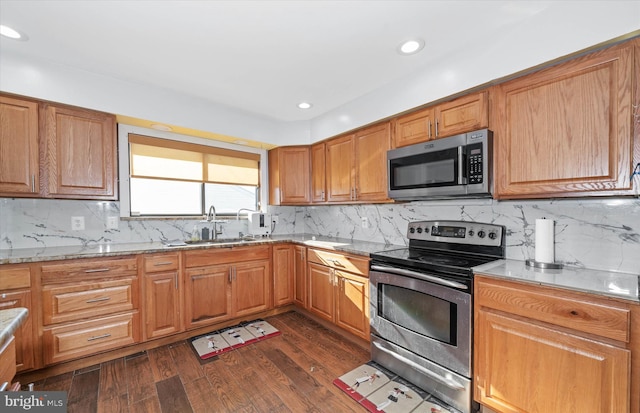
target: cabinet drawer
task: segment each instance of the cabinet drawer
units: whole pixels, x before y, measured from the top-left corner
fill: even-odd
[[[207,249],[185,252],[185,264],[187,268],[240,262],[266,259],[270,259],[270,246],[249,246],[247,247],[239,247],[225,248]]]
[[[137,259],[134,257],[119,257],[113,258],[65,261],[57,264],[46,264],[41,266],[43,284],[47,284],[59,282],[78,281],[78,279],[89,279],[99,277],[106,278],[110,277],[133,276],[137,275]]]
[[[140,328],[138,311],[132,313],[102,318],[90,321],[43,329],[44,358],[45,364],[50,364],[94,354],[139,342]]]
[[[363,276],[368,277],[369,263],[369,259],[363,258],[337,253],[328,252],[323,250],[319,250],[308,248],[308,262],[312,262],[320,264],[341,270],[346,271]]]
[[[30,277],[31,272],[29,267],[8,268],[4,268],[0,267],[0,291],[4,290],[22,288],[28,288],[31,286]]]
[[[492,279],[487,281],[476,276],[474,298],[479,306],[492,308],[509,313],[582,332],[612,339],[628,343],[630,335],[630,309],[622,304],[596,297],[589,297],[549,288],[527,285]]]
[[[179,265],[179,253],[175,253],[154,255],[144,255],[144,269],[145,273],[159,272],[170,271],[174,271],[178,269]]]
[[[43,287],[42,295],[43,315],[43,323],[46,325],[77,320],[119,312],[137,309],[138,299],[137,287],[138,283],[137,278],[125,278],[122,279],[80,284],[47,286]]]
[[[13,336],[0,348],[0,386],[6,382],[11,383],[16,373],[16,353],[15,340]]]

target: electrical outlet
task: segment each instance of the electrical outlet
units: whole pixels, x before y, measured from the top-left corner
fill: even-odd
[[[80,231],[85,229],[85,217],[83,216],[73,216],[75,217],[71,217],[71,230],[74,231]]]
[[[273,223],[278,224],[279,221],[278,216],[279,215],[272,215],[272,221]]]
[[[118,229],[119,224],[119,220],[118,217],[112,216],[111,217],[107,217],[106,225],[107,229],[111,229],[114,230]]]
[[[369,221],[367,217],[361,217],[361,227],[364,228],[369,228]]]

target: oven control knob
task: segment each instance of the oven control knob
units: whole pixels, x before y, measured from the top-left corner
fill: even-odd
[[[469,236],[472,237],[474,236],[475,232],[473,230],[469,230],[468,233]]]
[[[484,230],[482,230],[478,231],[478,234],[477,234],[479,238],[484,238],[486,234]]]
[[[423,231],[424,230],[420,227],[419,228],[418,226],[417,231],[420,235]]]
[[[497,234],[494,232],[490,232],[488,235],[488,236],[491,240],[495,240],[497,238]]]
[[[409,230],[409,232],[413,234],[414,232],[415,234],[415,228],[411,227]]]

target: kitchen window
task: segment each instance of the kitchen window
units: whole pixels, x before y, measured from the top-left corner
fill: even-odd
[[[126,133],[124,142],[120,132],[120,148],[129,147],[126,155],[120,154],[120,162],[126,161],[128,178],[121,187],[121,217],[200,217],[206,214],[210,205],[215,205],[217,216],[226,215],[235,217],[238,210],[242,209],[259,210],[260,204],[261,149],[247,152],[241,150],[149,136],[137,133]],[[121,177],[125,170],[121,167]]]

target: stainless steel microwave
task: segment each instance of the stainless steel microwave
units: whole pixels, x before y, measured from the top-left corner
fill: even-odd
[[[490,197],[492,190],[492,170],[493,134],[488,128],[472,132],[412,145],[388,151],[387,155],[388,177],[388,194],[390,198],[400,200],[412,200],[463,197]]]

